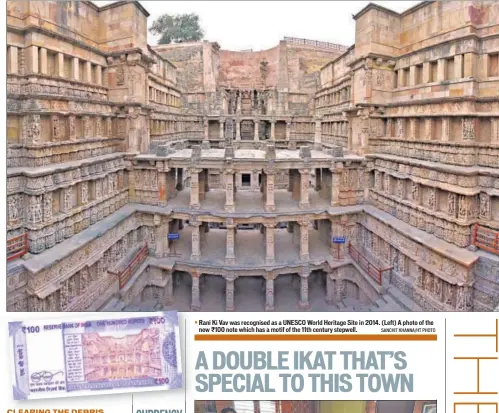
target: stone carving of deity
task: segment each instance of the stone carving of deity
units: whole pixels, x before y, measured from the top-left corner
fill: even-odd
[[[457,198],[455,193],[448,192],[448,205],[447,203],[448,208],[448,213],[453,217],[455,217],[456,213],[456,202]]]
[[[479,214],[481,218],[489,219],[490,217],[490,199],[488,194],[481,192],[479,198]]]

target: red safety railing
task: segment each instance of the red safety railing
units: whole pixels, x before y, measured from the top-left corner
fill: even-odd
[[[475,224],[473,231],[472,238],[472,244],[478,248],[482,249],[495,254],[499,254],[499,231],[494,230]]]
[[[28,233],[23,234],[19,235],[7,240],[7,261],[10,261],[14,259],[18,258],[22,256],[28,252]]]
[[[363,270],[380,285],[382,285],[383,278],[382,277],[384,272],[392,269],[393,267],[380,268],[376,265],[368,258],[358,250],[350,243],[348,245],[348,250],[349,254],[354,261],[358,263]]]
[[[148,246],[146,242],[145,244],[135,255],[130,261],[123,269],[116,272],[110,270],[109,272],[117,276],[119,280],[119,289],[123,288],[131,278],[133,274],[137,269],[145,260],[148,255]]]

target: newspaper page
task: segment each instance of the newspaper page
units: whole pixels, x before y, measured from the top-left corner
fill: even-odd
[[[0,8],[5,50],[1,87],[4,140],[1,173],[6,250],[4,282],[0,282],[0,413],[499,413],[499,0],[391,1],[280,1],[7,0]]]

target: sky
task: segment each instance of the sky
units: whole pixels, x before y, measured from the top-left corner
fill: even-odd
[[[218,42],[222,49],[233,50],[264,50],[276,46],[285,36],[332,42],[348,46],[353,45],[355,38],[355,27],[352,17],[370,2],[368,1],[212,1],[139,1],[150,14],[148,21],[149,27],[156,18],[163,14],[197,13],[200,18],[200,24],[205,32],[205,39],[214,42]],[[375,3],[401,13],[421,1],[373,1]],[[158,38],[149,34],[148,43],[156,46]],[[113,1],[93,1],[98,5],[105,5]]]

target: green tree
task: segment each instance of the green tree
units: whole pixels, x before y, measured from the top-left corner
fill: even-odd
[[[164,14],[154,21],[150,29],[150,32],[155,35],[161,35],[158,44],[180,43],[190,41],[198,41],[202,39],[204,35],[204,33],[199,24],[199,16],[193,12],[189,14],[172,15]]]

